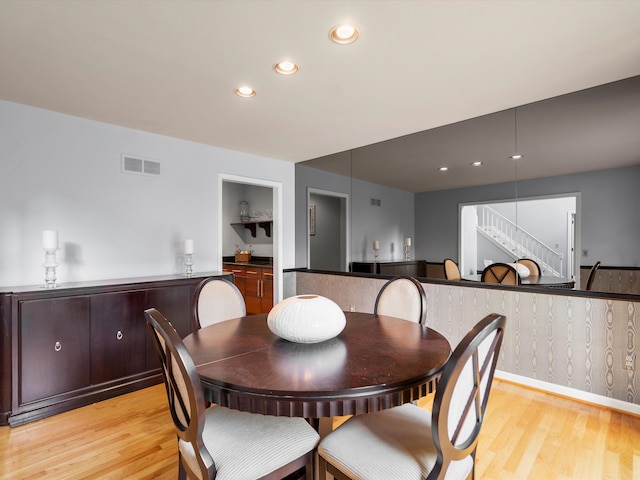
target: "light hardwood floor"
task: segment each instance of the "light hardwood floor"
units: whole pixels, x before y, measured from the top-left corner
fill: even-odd
[[[475,478],[484,480],[533,479],[537,480],[558,479],[640,479],[640,418],[532,390],[501,381],[495,380],[477,454]],[[173,479],[177,478],[177,455],[176,442],[167,407],[164,386],[153,387],[15,428],[0,427],[0,478],[5,479]],[[419,403],[429,409],[431,396]]]

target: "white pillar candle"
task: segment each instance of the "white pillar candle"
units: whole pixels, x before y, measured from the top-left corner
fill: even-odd
[[[43,249],[48,250],[58,250],[58,232],[55,230],[46,230],[42,232],[42,241]]]
[[[378,240],[374,240],[373,243],[373,248],[374,250],[378,250],[379,248],[379,242]]]
[[[411,239],[412,238],[408,237],[404,239],[404,245],[407,246],[411,246]]]
[[[184,253],[187,254],[193,254],[194,252],[194,243],[192,239],[186,239],[184,243]]]

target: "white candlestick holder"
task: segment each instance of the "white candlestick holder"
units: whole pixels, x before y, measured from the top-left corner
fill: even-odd
[[[45,261],[43,265],[45,269],[45,279],[44,288],[57,288],[56,279],[56,267],[59,265],[56,260],[56,249],[49,249],[45,251]]]
[[[193,258],[192,254],[185,254],[185,276],[190,277],[191,277],[193,272],[192,270],[193,262]]]

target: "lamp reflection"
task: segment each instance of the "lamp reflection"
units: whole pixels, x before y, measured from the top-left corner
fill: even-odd
[[[277,370],[291,378],[296,385],[312,385],[324,379],[333,375],[344,368],[347,356],[347,347],[340,338],[334,338],[323,342],[312,344],[296,343],[285,340],[279,339],[272,344],[268,353],[269,360]]]

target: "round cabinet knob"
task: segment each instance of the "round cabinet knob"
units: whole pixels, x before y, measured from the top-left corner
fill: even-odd
[[[62,346],[60,342],[58,341],[56,341],[54,345],[54,350],[57,352],[61,351]]]
[[[116,337],[119,341],[120,340],[123,338],[123,334],[121,330],[117,331]]]

